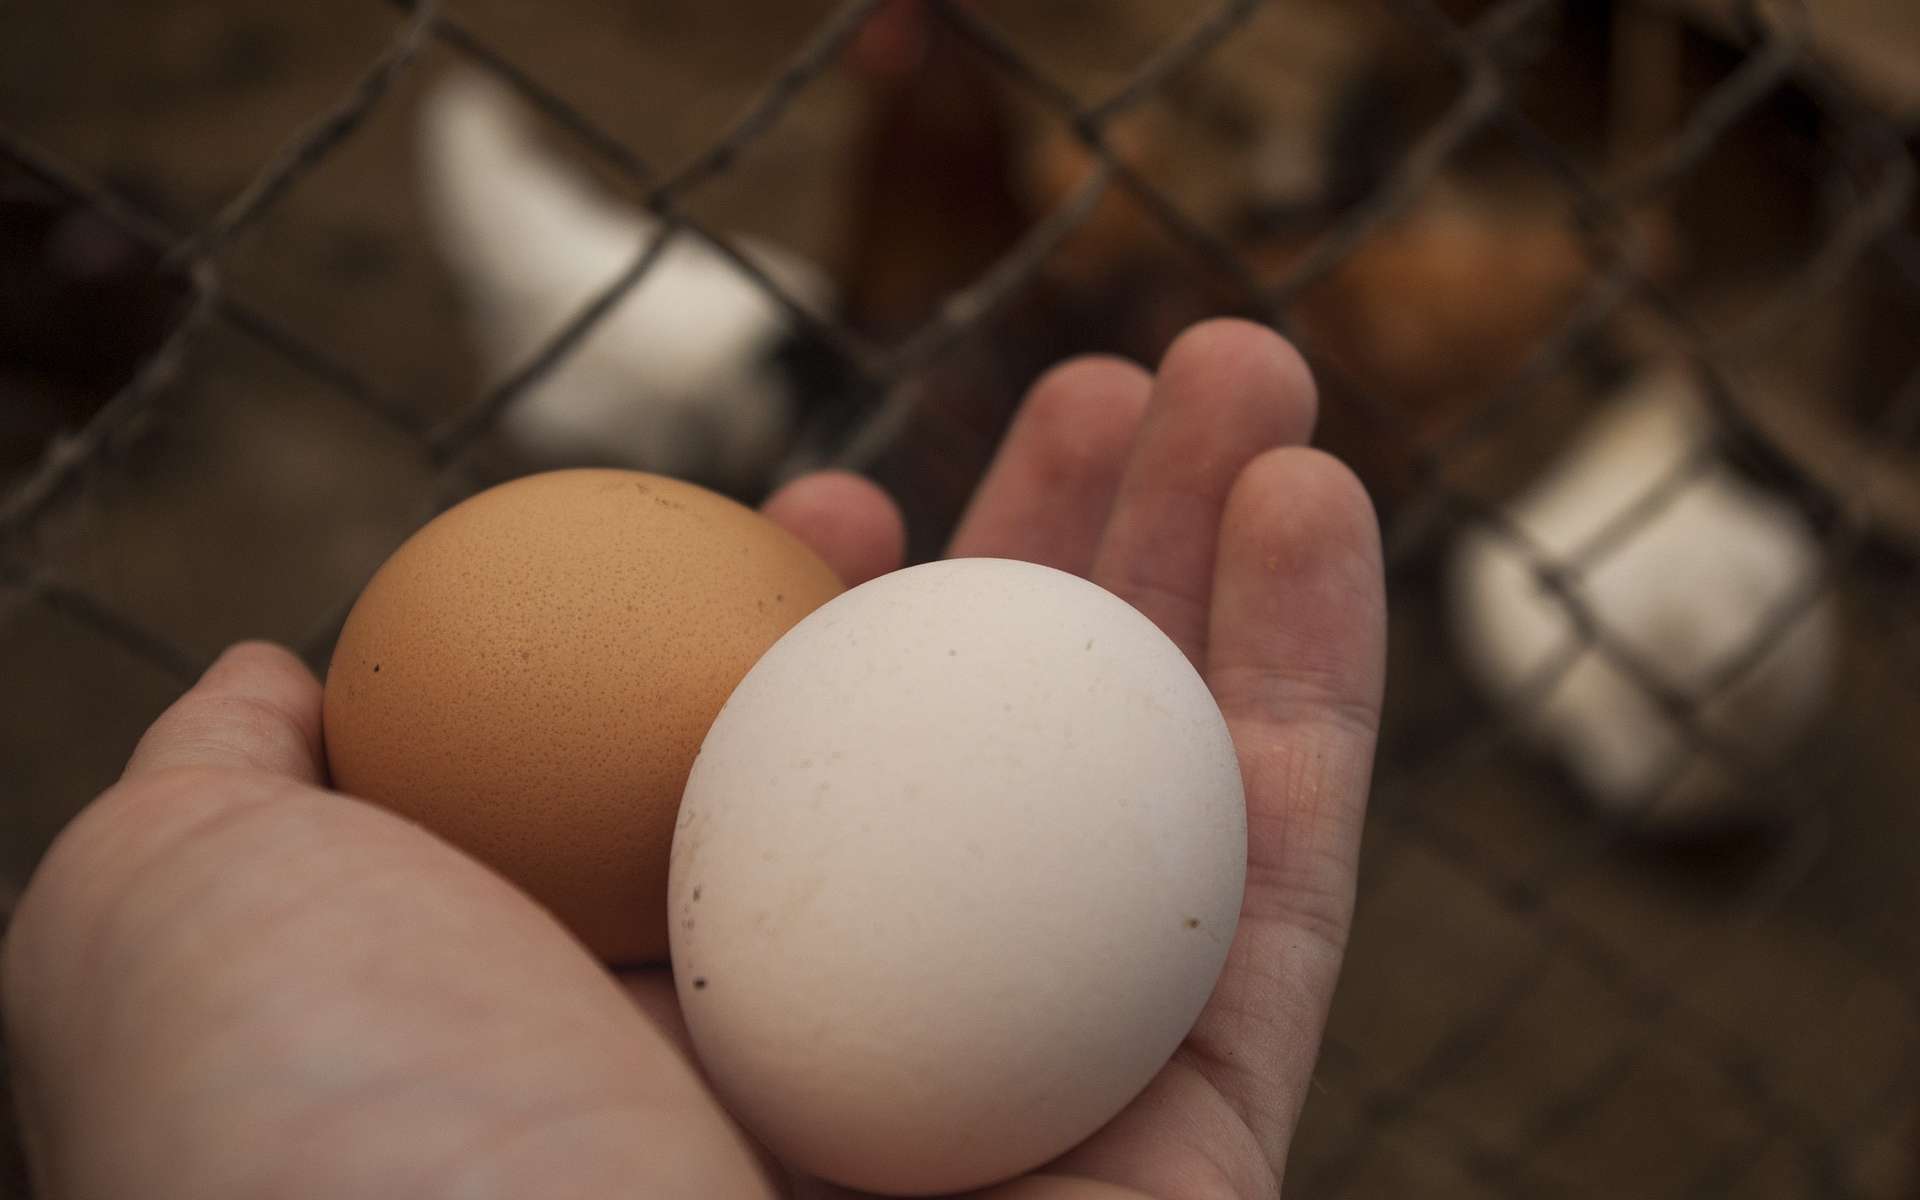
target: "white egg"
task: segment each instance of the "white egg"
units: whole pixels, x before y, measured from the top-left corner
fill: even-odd
[[[706,738],[683,797],[669,880],[672,951],[679,994],[698,1057],[729,1109],[785,1163],[837,1183],[901,1195],[960,1190],[1004,1179],[1059,1155],[1109,1120],[1153,1078],[1188,1032],[1216,983],[1237,923],[1247,863],[1244,797],[1233,743],[1207,687],[1180,650],[1137,610],[1092,583],[1049,568],[1003,559],[929,563],[871,581],[820,607],[781,638],[737,687]]]

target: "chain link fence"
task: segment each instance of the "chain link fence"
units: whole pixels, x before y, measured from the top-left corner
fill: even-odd
[[[1353,949],[1287,1185],[1302,1196],[1910,1195],[1920,1100],[1920,939],[1916,939],[1920,690],[1920,233],[1914,204],[1920,36],[1851,37],[1853,6],[1389,0],[1361,21],[1332,5],[1243,0],[1178,10],[1147,57],[1090,92],[1011,8],[925,0],[919,18],[1051,138],[1040,210],[916,307],[826,312],[702,210],[701,194],[778,140],[792,115],[836,87],[888,4],[841,4],[796,38],[750,104],[667,171],[501,43],[436,2],[397,5],[384,46],[210,217],[187,224],[15,121],[0,118],[0,161],[15,211],[78,213],[125,249],[158,317],[88,334],[102,359],[126,336],[126,370],[55,437],[29,430],[0,497],[0,634],[13,652],[11,808],[40,811],[7,849],[15,887],[54,826],[98,785],[101,767],[59,772],[128,736],[229,637],[270,630],[322,665],[358,583],[411,526],[489,481],[487,446],[503,416],[554,377],[680,243],[703,246],[772,300],[844,401],[787,460],[868,470],[903,495],[922,552],[935,549],[1033,370],[1068,350],[1153,350],[1187,317],[1230,312],[1274,324],[1301,345],[1323,386],[1324,441],[1358,467],[1381,505],[1389,550],[1395,659]],[[233,255],[285,219],[425,75],[454,64],[496,80],[658,224],[532,355],[458,402],[367,369],[294,301],[301,262]],[[258,503],[216,467],[258,445],[215,439],[199,465],[169,466],[150,449],[210,413],[233,426],[353,429],[295,457],[321,484],[257,518],[323,567],[295,567],[281,591],[166,574],[194,513]],[[1732,497],[1808,548],[1794,570],[1727,581],[1701,544],[1699,627],[1653,631],[1610,572],[1662,539],[1740,540],[1742,527],[1682,517],[1705,495]],[[1647,378],[1675,380],[1689,418],[1605,474],[1571,537],[1527,491]],[[1600,679],[1629,730],[1652,731],[1663,751],[1599,806],[1574,800],[1597,785],[1551,712]],[[1292,85],[1267,50],[1364,25],[1336,82]],[[1746,820],[1739,833],[1673,840],[1665,807],[1700,789]],[[1770,687],[1811,694],[1790,722],[1738,697],[1814,626],[1817,644]],[[1473,555],[1513,575],[1481,634],[1471,633]],[[1291,139],[1245,134],[1288,87],[1306,97]],[[1522,669],[1472,641],[1548,627]],[[1167,147],[1191,140],[1210,169],[1169,168]],[[1507,692],[1497,703],[1472,683],[1476,653]],[[1723,647],[1698,669],[1675,662],[1674,645]],[[27,709],[91,731],[60,742]],[[1661,550],[1647,588],[1689,568]],[[1112,307],[1148,294],[1167,303],[1144,317]],[[1805,725],[1805,746],[1782,758],[1770,744]],[[1203,184],[1252,179],[1224,206]],[[169,516],[155,513],[182,488],[204,496]],[[356,188],[396,187],[356,162]],[[77,646],[104,663],[69,679]],[[358,476],[398,479],[353,499]]]

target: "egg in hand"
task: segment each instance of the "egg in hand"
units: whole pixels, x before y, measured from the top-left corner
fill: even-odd
[[[666,958],[665,899],[669,849],[682,789],[712,719],[748,669],[788,628],[843,589],[833,571],[797,539],[748,508],[698,487],[656,475],[620,470],[565,470],[524,477],[479,493],[442,514],[408,539],[373,576],[346,621],[327,674],[324,709],[325,751],[335,787],[416,821],[498,871],[548,909],[598,956],[618,963]]]
[[[1247,864],[1246,811],[1234,744],[1206,684],[1178,646],[1126,601],[1077,576],[1021,561],[967,559],[919,565],[866,583],[827,603],[783,636],[740,683],[708,734],[687,786],[671,856],[670,913],[675,982],[694,1048],[721,1100],[783,1163],[837,1183],[893,1195],[964,1191],[1034,1168],[1067,1150],[1117,1114],[1165,1065],[1210,997],[1236,930]]]

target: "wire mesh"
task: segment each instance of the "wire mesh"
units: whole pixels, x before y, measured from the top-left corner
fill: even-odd
[[[798,44],[745,108],[678,168],[663,170],[439,3],[399,3],[387,42],[330,106],[272,153],[210,219],[188,226],[132,202],[49,147],[0,120],[0,161],[141,247],[189,296],[169,334],[84,424],[53,439],[0,498],[0,618],[22,636],[52,620],[183,683],[205,666],[210,647],[71,578],[51,551],[92,489],[142,486],[125,444],[199,384],[205,359],[255,352],[384,431],[423,477],[414,522],[482,486],[473,451],[641,287],[677,238],[714,250],[835,359],[869,403],[820,459],[911,481],[910,431],[949,429],[925,380],[1017,308],[1065,245],[1114,197],[1137,206],[1215,311],[1255,316],[1294,337],[1322,380],[1329,420],[1349,416],[1393,461],[1371,476],[1387,522],[1397,653],[1441,640],[1436,549],[1474,530],[1511,552],[1574,632],[1501,710],[1457,701],[1458,675],[1392,692],[1349,972],[1288,1181],[1301,1195],[1885,1195],[1920,1092],[1920,993],[1914,945],[1829,899],[1830,913],[1803,912],[1808,894],[1831,895],[1839,844],[1876,840],[1836,802],[1865,788],[1858,754],[1757,762],[1748,741],[1714,712],[1819,605],[1838,605],[1875,646],[1823,730],[1873,707],[1878,723],[1841,744],[1898,741],[1901,716],[1920,715],[1920,543],[1882,494],[1915,481],[1920,359],[1907,348],[1858,351],[1904,361],[1903,377],[1851,417],[1842,469],[1814,454],[1764,401],[1778,346],[1826,317],[1871,269],[1902,306],[1920,302],[1912,114],[1865,98],[1797,5],[1585,6],[1658,13],[1688,29],[1710,28],[1736,58],[1660,135],[1608,169],[1569,147],[1518,99],[1540,31],[1576,5],[1530,0],[1471,5],[1391,0],[1380,11],[1449,78],[1444,97],[1359,197],[1317,220],[1276,269],[1127,152],[1123,124],[1210,70],[1255,23],[1313,20],[1276,0],[1228,0],[1202,10],[1111,87],[1084,95],[982,6],[925,0],[925,14],[1077,144],[1086,168],[1058,202],[910,327],[883,335],[817,310],[688,203],[699,189],[728,174],[836,71],[886,0],[841,4]],[[225,253],[279,213],[392,105],[431,47],[499,80],[660,220],[652,236],[523,363],[463,402],[423,406],[330,346],[328,335],[230,280]],[[1561,205],[1584,269],[1511,360],[1463,389],[1445,423],[1375,376],[1313,299],[1491,141]],[[1699,679],[1679,680],[1592,592],[1594,575],[1730,461],[1819,531],[1819,569],[1770,602],[1739,646]],[[1540,544],[1474,463],[1533,458],[1510,441],[1549,391],[1589,377],[1622,328],[1691,372],[1709,419],[1701,440],[1569,553]],[[1531,749],[1524,717],[1596,660],[1632,684],[1680,739],[1645,803],[1702,759],[1717,764],[1758,807],[1787,814],[1761,836],[1677,867],[1646,847],[1643,804],[1577,819],[1528,801],[1520,818],[1482,796],[1568,791]],[[1817,112],[1832,164],[1814,180],[1834,216],[1727,321],[1671,282],[1644,214],[1703,172],[1732,170],[1715,155],[1787,92]],[[1743,1006],[1768,973],[1819,974],[1832,994],[1756,1026]],[[1825,1064],[1850,1086],[1809,1085],[1792,1020],[1823,1026],[1809,1044],[1841,1043],[1855,1018],[1875,1036]],[[1543,1028],[1594,1053],[1543,1056],[1548,1077],[1485,1082],[1488,1063],[1521,1061]],[[1661,1145],[1644,1114],[1666,1105],[1713,1113],[1712,1136]],[[320,664],[354,594],[348,588],[290,638]],[[1408,956],[1438,914],[1461,913],[1456,963]],[[1412,912],[1405,892],[1423,878],[1459,901]],[[1881,790],[1912,800],[1920,777],[1896,771]],[[1443,998],[1405,1006],[1424,969]]]

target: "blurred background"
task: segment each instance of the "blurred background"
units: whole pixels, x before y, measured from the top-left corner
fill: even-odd
[[[1352,949],[1286,1186],[1305,1197],[1920,1196],[1920,576],[1920,14],[1908,0],[1366,0],[701,2],[689,0],[276,5],[254,0],[71,1],[9,10],[0,60],[0,912],[66,818],[115,776],[138,733],[224,644],[245,636],[288,641],[322,669],[346,607],[386,554],[435,511],[493,480],[561,463],[614,462],[684,475],[752,501],[793,472],[832,463],[871,472],[902,499],[916,557],[935,556],[1024,387],[1053,361],[1096,349],[1150,361],[1193,319],[1231,313],[1274,324],[1300,343],[1322,383],[1322,444],[1355,465],[1379,506],[1390,552],[1391,680]],[[0,1193],[25,1190],[10,1136],[0,1143]]]

